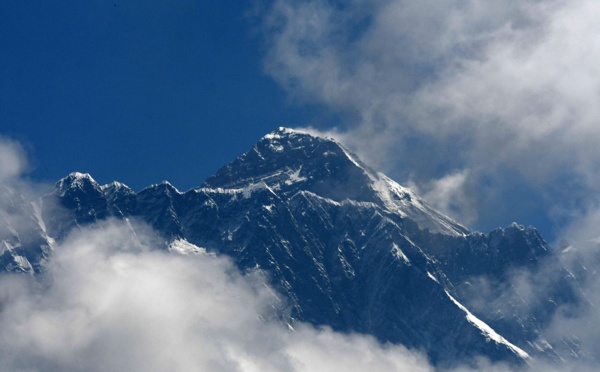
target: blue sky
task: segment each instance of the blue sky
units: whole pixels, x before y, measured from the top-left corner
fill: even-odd
[[[247,14],[251,8],[249,2],[181,1],[93,1],[46,2],[30,1],[3,2],[0,20],[0,133],[24,143],[30,150],[34,178],[53,182],[72,171],[90,172],[100,183],[120,180],[137,190],[166,179],[183,190],[197,186],[209,175],[247,149],[260,137],[280,125],[300,125],[306,122],[306,110],[291,106],[277,84],[262,72],[260,41]]]
[[[600,143],[599,73],[595,63],[600,57],[600,28],[597,24],[598,5],[591,0],[530,0],[493,3],[482,0],[367,1],[281,0],[233,2],[203,1],[136,1],[132,0],[36,2],[26,1],[2,2],[0,16],[0,134],[22,143],[29,155],[31,179],[52,182],[73,171],[89,172],[102,184],[116,179],[138,189],[167,179],[182,191],[193,187],[251,146],[261,136],[279,126],[302,127],[311,126],[341,140],[368,163],[418,191],[428,202],[468,225],[485,231],[514,222],[537,226],[549,240],[596,237],[595,228],[600,222]]]

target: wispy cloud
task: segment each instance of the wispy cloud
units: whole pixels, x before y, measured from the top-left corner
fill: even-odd
[[[421,194],[424,199],[436,209],[447,212],[458,218],[461,223],[469,224],[477,220],[477,209],[473,199],[469,195],[469,191],[467,184],[469,181],[469,170],[465,169],[459,172],[449,173],[441,178],[433,180],[430,182],[420,186],[409,182],[408,186],[412,187],[417,193]]]
[[[3,137],[0,133],[0,185],[9,184],[19,180],[20,178],[27,169],[28,165],[27,157],[25,151],[19,143],[8,138]]]

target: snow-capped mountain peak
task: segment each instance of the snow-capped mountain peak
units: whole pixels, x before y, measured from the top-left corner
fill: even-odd
[[[55,188],[60,195],[63,196],[70,190],[82,190],[89,187],[94,188],[99,188],[98,183],[92,178],[90,174],[86,173],[76,172],[72,172],[67,176],[60,180],[56,183]]]
[[[452,235],[463,235],[468,233],[468,229],[436,211],[424,202],[411,190],[400,185],[383,174],[375,171],[366,165],[354,154],[334,139],[329,137],[321,137],[305,131],[281,127],[262,137],[252,149],[218,171],[216,175],[206,180],[201,187],[208,188],[235,189],[245,188],[263,183],[275,190],[279,190],[286,195],[292,195],[300,191],[308,191],[325,198],[338,202],[345,200],[374,203],[392,213],[413,219],[421,228]]]

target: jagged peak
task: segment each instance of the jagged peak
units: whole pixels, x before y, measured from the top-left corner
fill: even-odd
[[[284,137],[293,136],[303,135],[310,136],[316,138],[320,138],[326,140],[331,140],[335,141],[334,137],[327,135],[327,134],[311,128],[292,128],[280,126],[275,130],[265,135],[262,139],[279,139]]]
[[[72,172],[64,178],[62,179],[79,180],[86,180],[92,182],[96,182],[89,173],[76,172]]]
[[[531,234],[542,237],[536,227],[530,225],[528,226],[523,225],[516,222],[512,222],[512,223],[505,227],[499,227],[491,231],[490,234],[506,234],[514,232],[517,232],[525,234]]]
[[[333,138],[322,136],[309,130],[281,127],[276,130],[264,136],[248,151],[218,171],[216,175],[207,179],[201,187],[210,187],[237,188],[264,180],[270,179],[274,176],[283,172],[295,178],[294,182],[298,181],[305,174],[316,168],[335,162],[339,166],[357,167],[361,172],[366,166],[361,163],[356,156]],[[285,182],[283,178],[277,177],[278,181]],[[302,174],[297,173],[300,169]]]
[[[132,189],[123,183],[116,181],[111,182],[111,183],[100,186],[101,189],[104,190],[108,190],[113,189],[118,190],[123,189],[130,190]]]
[[[165,190],[174,192],[177,194],[184,194],[180,191],[168,181],[164,180],[163,181],[157,184],[153,184],[143,189],[143,190],[139,192],[142,193],[152,190]]]
[[[355,155],[354,155],[333,137],[326,134],[310,128],[296,128],[280,127],[277,129],[267,134],[260,139],[255,146],[255,148],[261,144],[270,142],[281,143],[282,140],[295,141],[310,140],[313,144],[326,143],[335,144],[349,159],[360,166],[364,166],[357,163],[361,163]],[[296,143],[292,142],[287,144],[291,146],[293,150],[299,148],[292,146]],[[281,152],[276,150],[275,152]]]
[[[89,173],[73,172],[68,175],[60,180],[55,184],[55,188],[59,193],[62,197],[68,190],[81,189],[81,190],[87,186],[95,189],[99,189],[99,185],[92,177]]]
[[[287,135],[304,134],[310,134],[306,131],[296,129],[284,127],[279,127],[278,129],[265,135],[262,139],[278,139],[283,137]]]
[[[114,181],[110,183],[100,186],[100,188],[107,197],[111,197],[117,195],[131,195],[135,193],[131,188],[126,185],[118,181]]]

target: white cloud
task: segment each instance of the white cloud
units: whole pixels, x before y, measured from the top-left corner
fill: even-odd
[[[212,255],[184,256],[157,250],[153,247],[157,241],[152,232],[142,226],[116,222],[109,222],[74,233],[57,248],[49,267],[48,282],[34,283],[29,276],[5,276],[0,278],[0,371],[116,371],[120,370],[135,371],[310,371],[361,370],[396,371],[405,370],[432,371],[423,354],[409,351],[400,346],[382,346],[369,336],[343,335],[325,328],[319,330],[300,323],[292,333],[273,316],[280,305],[280,301],[259,273],[240,274],[229,260]]]
[[[0,184],[4,184],[15,180],[23,174],[27,167],[27,161],[25,153],[20,144],[7,138],[0,136]]]
[[[427,185],[425,185],[426,189],[420,190],[417,185],[412,186],[418,192],[422,193],[423,198],[429,202],[434,208],[451,215],[456,216],[463,222],[467,224],[471,223],[477,219],[477,211],[472,199],[468,196],[466,184],[467,184],[470,170],[466,169],[461,171],[452,172],[439,179],[434,180]]]
[[[463,194],[468,196],[481,219],[510,218],[511,208],[497,208],[509,202],[516,207],[534,198],[541,204],[532,214],[544,214],[561,228],[566,215],[599,198],[600,154],[596,144],[600,141],[599,110],[600,86],[598,60],[600,48],[598,18],[600,5],[592,0],[535,0],[494,3],[480,0],[448,1],[431,0],[416,2],[397,0],[374,2],[356,0],[340,4],[324,0],[287,1],[278,0],[270,10],[265,32],[269,52],[266,58],[265,70],[295,97],[322,104],[341,114],[344,121],[338,128],[344,141],[368,161],[426,189],[453,169],[469,169],[471,180],[485,181],[484,187],[475,188],[471,181],[464,184]]]

